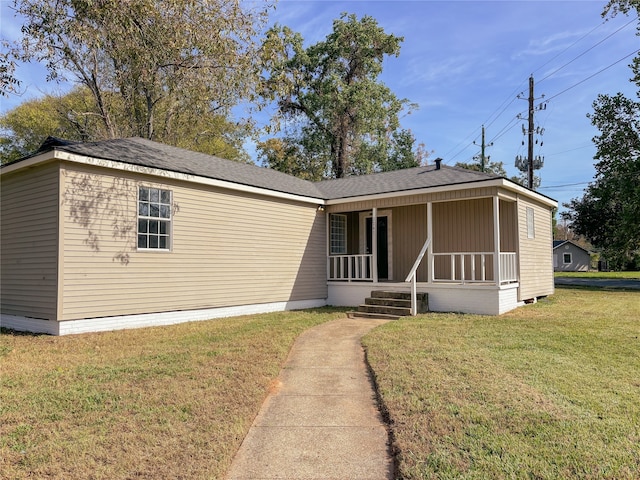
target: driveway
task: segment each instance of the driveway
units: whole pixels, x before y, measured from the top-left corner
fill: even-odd
[[[572,286],[595,287],[611,289],[619,289],[640,290],[640,280],[628,279],[608,279],[586,278],[562,277],[555,277],[555,286]]]

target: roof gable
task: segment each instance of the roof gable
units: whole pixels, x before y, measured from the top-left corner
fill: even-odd
[[[554,240],[553,243],[553,250],[555,250],[562,246],[567,244],[582,250],[587,253],[591,253],[590,252],[576,243],[570,240]]]

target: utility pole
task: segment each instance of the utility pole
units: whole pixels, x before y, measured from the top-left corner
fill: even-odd
[[[528,188],[533,190],[533,162],[534,140],[534,81],[533,76],[529,76],[529,92],[528,103],[529,107],[528,112]]]
[[[485,155],[485,148],[494,144],[492,142],[488,145],[485,144],[485,128],[483,124],[482,128],[481,145],[481,152],[479,157],[477,156],[473,158],[480,160],[480,172],[484,172],[490,157]],[[475,141],[472,143],[476,144]]]
[[[544,132],[544,128],[536,128],[534,122],[534,115],[536,108],[534,105],[535,100],[534,93],[534,81],[533,76],[529,76],[529,83],[528,108],[528,126],[527,130],[522,124],[523,135],[526,134],[528,138],[527,158],[523,158],[521,155],[516,156],[515,166],[522,172],[527,172],[528,188],[533,190],[534,178],[534,171],[542,168],[544,161],[544,157],[538,156],[534,158],[534,134],[542,135]],[[546,109],[546,103],[544,102],[536,109],[541,110]],[[518,95],[518,99],[523,99],[524,92]],[[519,114],[517,118],[522,118]],[[544,98],[543,94],[540,98]],[[524,139],[522,143],[524,146]]]

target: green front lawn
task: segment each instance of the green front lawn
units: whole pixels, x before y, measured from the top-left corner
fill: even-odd
[[[629,271],[619,272],[555,272],[553,276],[558,277],[585,278],[606,279],[636,279],[640,280],[640,272]]]
[[[430,314],[388,323],[363,339],[391,424],[401,478],[483,479],[520,478],[554,479],[559,478],[640,479],[640,293],[562,289],[549,299],[499,317],[447,314]],[[162,327],[61,337],[20,335],[6,332],[0,335],[0,477],[8,479],[37,478],[148,479],[163,478],[208,479],[222,478],[296,337],[308,327],[345,315],[342,309],[320,309],[311,311],[278,313]]]
[[[364,342],[390,421],[398,456],[399,476],[404,479],[525,479],[587,478],[592,479],[638,479],[640,473],[640,292],[610,292],[561,289],[551,298],[499,317],[447,314],[429,314],[387,324],[366,336]]]
[[[191,323],[172,326],[58,337],[22,335],[3,332],[0,336],[0,478],[7,480],[31,478],[64,479],[222,479],[236,451],[248,430],[266,395],[271,381],[277,376],[296,337],[308,327],[345,315],[340,309],[319,309],[314,311],[277,313]]]

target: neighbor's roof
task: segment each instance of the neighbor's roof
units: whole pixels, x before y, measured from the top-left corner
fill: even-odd
[[[433,165],[318,182],[307,181],[270,169],[244,163],[232,161],[139,138],[118,139],[83,143],[71,142],[50,137],[43,144],[38,153],[54,150],[90,157],[203,177],[280,192],[327,200],[345,199],[369,195],[401,192],[442,186],[459,185],[501,179],[502,177],[485,173],[452,167],[442,166],[439,170]]]
[[[587,253],[591,253],[586,249],[573,241],[569,240],[553,240],[553,248],[554,250],[565,244],[570,244],[586,252]]]

